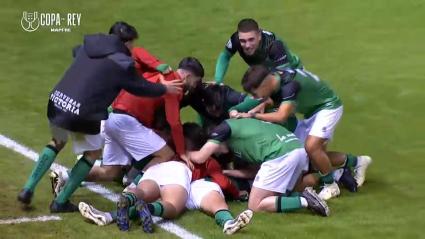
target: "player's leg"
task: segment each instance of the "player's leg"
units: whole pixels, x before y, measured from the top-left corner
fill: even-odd
[[[322,199],[327,200],[340,194],[339,188],[333,177],[332,172],[333,168],[332,167],[331,160],[327,153],[327,143],[332,137],[338,123],[342,116],[343,110],[342,106],[335,109],[326,109],[318,112],[308,119],[304,120],[308,134],[305,143],[305,148],[313,164],[321,176],[320,180],[323,185],[322,189],[319,195]]]
[[[216,224],[222,228],[224,233],[229,235],[233,234],[241,229],[247,225],[250,221],[254,213],[249,209],[242,212],[235,219],[232,215],[225,200],[224,196],[218,184],[201,179],[191,183],[191,188],[190,197],[186,203],[186,207],[191,210],[196,209],[200,209],[208,215],[214,216]]]
[[[41,152],[35,166],[34,167],[22,190],[21,191],[18,196],[18,200],[22,203],[27,205],[31,203],[31,200],[36,187],[36,186],[43,176],[51,166],[59,152],[63,149],[66,144],[68,137],[68,131],[50,124],[52,139]]]
[[[255,178],[248,202],[248,208],[254,211],[281,212],[289,212],[304,208],[309,208],[315,212],[323,216],[329,216],[329,209],[324,201],[319,199],[317,195],[311,190],[304,190],[301,196],[282,196],[294,190],[296,184],[302,174],[302,172],[307,170],[308,166],[308,162],[306,153],[304,149],[296,149],[290,153],[277,159],[271,160],[263,163]]]
[[[96,160],[100,158],[102,153],[103,140],[100,134],[94,135],[88,135],[77,133],[70,133],[73,140],[73,145],[74,151],[77,155],[83,153],[83,155],[77,162],[72,169],[68,180],[65,184],[62,190],[58,195],[52,202],[50,206],[50,212],[73,212],[78,210],[78,207],[69,202],[69,198],[73,193],[80,185],[82,181],[86,178],[90,170],[93,166]]]

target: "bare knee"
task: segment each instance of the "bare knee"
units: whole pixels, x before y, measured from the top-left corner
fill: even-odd
[[[85,158],[89,160],[94,161],[101,158],[102,154],[102,150],[100,148],[99,150],[87,151],[86,150],[83,154]]]
[[[53,139],[49,142],[48,146],[49,145],[55,148],[58,152],[62,150],[65,146],[67,142],[65,141],[61,141],[54,138],[51,138]]]

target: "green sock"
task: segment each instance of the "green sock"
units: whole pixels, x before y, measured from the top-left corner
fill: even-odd
[[[346,154],[346,161],[345,166],[346,166],[351,169],[353,169],[357,164],[357,156],[350,154]]]
[[[138,185],[140,180],[143,176],[143,173],[138,174],[133,180],[132,183],[135,183],[133,184]]]
[[[334,180],[332,172],[327,174],[325,174],[325,175],[320,172],[319,171],[320,178],[320,182],[323,184],[330,184],[334,183]]]
[[[136,219],[140,218],[139,217],[136,207],[137,206],[131,206],[130,208],[129,206],[128,212],[129,218],[133,220]]]
[[[35,166],[24,187],[25,189],[29,189],[30,191],[34,192],[36,186],[46,172],[50,167],[54,161],[58,152],[53,146],[47,145],[42,151]]]
[[[215,218],[216,224],[222,227],[224,227],[225,222],[229,221],[234,219],[229,210],[225,209],[221,210],[220,210],[215,213]]]
[[[291,212],[296,210],[302,208],[301,203],[300,197],[298,196],[292,197],[288,197],[278,196],[276,199],[276,211],[279,212]]]
[[[164,208],[162,204],[160,202],[156,201],[157,202],[151,203],[148,204],[148,208],[152,215],[160,217],[162,217],[162,216],[164,212]]]
[[[126,198],[128,202],[128,206],[130,207],[135,205],[137,201],[137,198],[135,194],[131,192],[124,192],[122,195]]]
[[[55,200],[56,202],[61,204],[65,203],[76,189],[80,186],[81,182],[85,179],[93,165],[93,163],[89,161],[83,156],[78,161],[74,167],[72,168],[71,173],[69,177],[69,179],[64,186],[63,190],[61,191]]]

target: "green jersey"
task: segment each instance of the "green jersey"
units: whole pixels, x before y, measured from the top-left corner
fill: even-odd
[[[245,118],[243,119],[229,119],[224,121],[211,132],[209,141],[218,143],[227,141],[229,148],[239,157],[249,162],[260,164],[266,161],[278,158],[296,149],[303,148],[302,144],[295,135],[280,125],[249,118]]]
[[[299,69],[294,70],[277,71],[277,74],[280,79],[280,87],[271,97],[275,103],[277,108],[282,103],[292,102],[296,104],[296,112],[303,114],[305,118],[308,118],[319,111],[325,109],[334,109],[339,107],[343,104],[340,99],[330,87],[325,82],[321,81],[318,77],[307,71]]]

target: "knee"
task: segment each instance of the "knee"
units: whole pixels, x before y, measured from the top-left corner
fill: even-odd
[[[101,158],[102,154],[102,150],[100,149],[101,150],[88,151],[84,152],[84,157],[89,160],[94,162],[96,160]]]
[[[55,148],[58,152],[62,150],[65,146],[66,145],[66,141],[61,141],[54,138],[52,138],[52,139],[49,143],[49,145]]]

